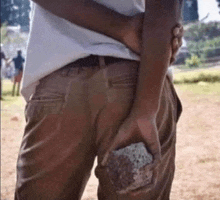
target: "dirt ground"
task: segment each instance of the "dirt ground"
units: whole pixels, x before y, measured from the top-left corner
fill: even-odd
[[[196,95],[188,91],[184,91],[181,87],[177,86],[177,91],[183,103],[183,107],[184,111],[178,125],[176,167],[176,172],[171,195],[171,200],[220,200],[220,118],[220,101],[219,96],[210,96]],[[16,171],[15,170],[17,155],[24,125],[23,112],[23,107],[19,106],[13,106],[13,111],[11,106],[3,109],[4,114],[1,122],[1,145],[1,197],[2,200],[12,200],[14,191]],[[98,182],[93,173],[85,190],[82,200],[97,200],[96,193]]]

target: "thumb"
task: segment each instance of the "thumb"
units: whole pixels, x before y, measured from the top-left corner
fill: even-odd
[[[123,124],[120,128],[118,132],[114,138],[108,149],[105,154],[103,159],[101,163],[101,165],[105,166],[107,163],[108,158],[110,153],[113,151],[119,149],[117,148],[122,148],[127,145],[129,144],[127,143],[132,142],[129,140],[132,140],[132,136],[134,132],[135,127],[134,127],[130,124],[129,128],[128,126],[127,128],[127,124]]]
[[[123,131],[120,131],[113,140],[105,154],[101,163],[102,166],[105,166],[107,164],[108,158],[110,153],[115,150],[122,145],[124,140],[125,140],[125,134],[123,134]]]
[[[154,160],[154,162],[159,162],[161,159],[161,146],[159,140],[158,129],[157,131],[156,123],[153,122],[148,120],[143,119],[139,119],[138,121],[138,125],[143,138],[147,148],[153,156]]]

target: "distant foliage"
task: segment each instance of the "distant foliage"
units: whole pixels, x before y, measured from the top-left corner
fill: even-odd
[[[218,3],[218,7],[220,10],[220,0],[216,0]],[[219,13],[220,15],[220,12]]]
[[[191,54],[195,54],[202,59],[204,59],[211,58],[216,56],[220,56],[220,36],[212,39],[206,40],[205,41],[201,40],[197,42],[193,41],[189,41],[187,46],[188,46],[189,51]]]
[[[29,27],[29,13],[31,9],[30,6],[30,1],[28,0],[1,0],[1,25],[6,22],[7,22],[8,25],[15,26],[20,25]]]
[[[204,50],[202,54],[200,55],[205,58],[209,58],[217,56],[220,56],[220,37],[217,37],[211,40],[208,40],[204,42]]]
[[[6,44],[19,44],[24,42],[28,39],[26,38],[25,37],[24,39],[23,34],[19,33],[14,33],[16,32],[10,33],[9,32],[7,29],[7,25],[5,22],[1,27],[1,43]]]
[[[0,31],[1,29],[1,43],[5,43],[5,41],[7,38],[7,24],[5,23],[3,24],[2,25]]]
[[[1,42],[3,45],[2,49],[7,57],[12,57],[16,56],[17,52],[18,49],[22,50],[24,57],[26,53],[27,42],[28,38],[28,33],[18,32],[14,32],[8,31],[6,22],[1,27]]]
[[[202,23],[192,24],[187,27],[185,27],[185,31],[184,38],[188,41],[196,41],[196,42],[201,40],[204,41],[208,39],[212,39],[216,37],[220,36],[220,22],[210,22],[208,23]]]
[[[192,55],[190,59],[187,60],[186,64],[190,67],[198,67],[197,63],[196,65],[198,59],[203,62],[203,61],[214,60],[218,59],[220,55],[220,22],[211,22],[207,23],[202,23],[190,24],[185,26],[185,32],[184,37],[187,43],[187,48],[190,54]],[[196,55],[197,57],[194,56]]]
[[[185,23],[193,22],[198,20],[199,16],[198,15],[198,1],[196,0],[184,0],[183,11],[183,19]]]
[[[190,83],[197,83],[201,81],[204,82],[208,82],[212,83],[216,82],[220,82],[220,71],[218,70],[208,71],[210,70],[206,70],[202,72],[192,72],[180,73],[175,75],[174,82],[175,84]]]
[[[200,58],[196,55],[192,55],[191,58],[187,58],[185,62],[187,67],[192,68],[196,68],[200,66],[201,62]]]

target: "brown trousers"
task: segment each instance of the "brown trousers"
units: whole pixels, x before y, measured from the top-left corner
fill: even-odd
[[[160,108],[157,117],[157,123],[162,150],[162,161],[158,168],[158,178],[154,187],[149,190],[147,187],[141,188],[138,196],[131,193],[119,195],[115,192],[108,179],[104,178],[103,169],[99,169],[100,163],[105,153],[115,136],[120,125],[127,116],[131,108],[134,96],[138,71],[139,62],[126,60],[105,66],[81,67],[74,63],[57,71],[42,79],[30,101],[27,104],[25,111],[26,121],[26,125],[17,164],[17,181],[15,195],[15,200],[76,200],[80,199],[91,172],[95,157],[98,156],[98,166],[96,169],[96,174],[99,179],[98,199],[103,200],[158,200],[168,200],[174,174],[175,162],[176,124],[181,112],[181,104],[177,96],[171,81],[166,77],[162,93]]]

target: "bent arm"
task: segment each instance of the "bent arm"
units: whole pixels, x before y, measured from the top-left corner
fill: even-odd
[[[143,28],[142,40],[143,44],[142,48],[138,82],[135,101],[133,107],[133,111],[140,116],[145,117],[151,116],[155,116],[159,108],[160,98],[161,93],[163,84],[165,77],[170,61],[172,54],[172,48],[171,44],[172,38],[172,31],[173,27],[181,21],[181,0],[146,0],[146,8],[144,21]]]
[[[65,19],[73,23],[90,30],[103,34],[121,42],[131,50],[140,55],[141,45],[141,36],[143,24],[144,12],[134,16],[127,16],[123,15],[92,0],[32,0],[38,4],[45,9],[49,11],[55,15]],[[174,52],[177,52],[178,47]]]
[[[127,32],[127,26],[129,21],[131,17],[120,14],[100,4],[99,4],[92,0],[32,0],[38,4],[45,9],[56,15],[69,21],[73,23],[88,29],[104,34],[123,43],[123,39]]]

